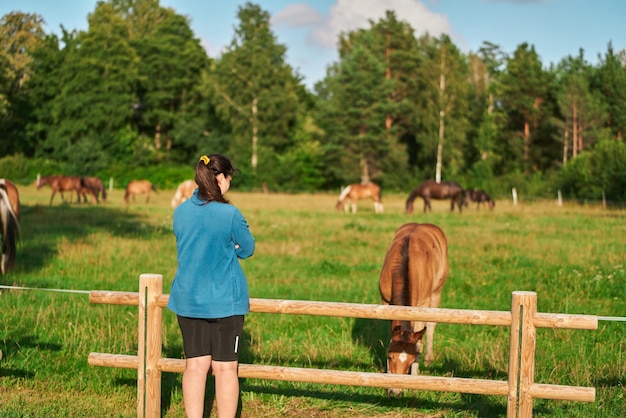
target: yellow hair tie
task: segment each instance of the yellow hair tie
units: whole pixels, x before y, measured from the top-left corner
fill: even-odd
[[[208,156],[204,155],[202,155],[199,160],[203,162],[204,162],[205,165],[208,165],[210,161],[210,158]]]

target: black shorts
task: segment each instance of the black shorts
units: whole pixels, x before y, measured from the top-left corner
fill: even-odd
[[[213,360],[220,361],[237,361],[244,321],[244,315],[237,315],[224,318],[212,319],[192,318],[177,316],[183,339],[183,344],[185,355],[188,358],[211,355]]]

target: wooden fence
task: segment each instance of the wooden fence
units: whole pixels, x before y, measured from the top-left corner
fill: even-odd
[[[506,326],[511,327],[508,377],[507,381],[358,372],[245,364],[239,364],[239,377],[330,384],[424,390],[507,396],[507,417],[532,417],[533,398],[595,402],[595,388],[534,383],[536,327],[596,330],[598,326],[598,317],[589,315],[537,313],[537,296],[535,292],[517,291],[512,293],[511,312],[429,308],[289,300],[250,299],[251,312],[377,319],[386,320],[392,319],[430,321],[441,323]],[[161,417],[161,372],[184,372],[185,359],[162,358],[162,309],[166,307],[170,296],[162,293],[162,276],[158,274],[141,274],[138,292],[93,291],[88,295],[91,303],[138,306],[138,356],[101,353],[90,353],[88,359],[89,365],[134,369],[138,370],[138,417]]]

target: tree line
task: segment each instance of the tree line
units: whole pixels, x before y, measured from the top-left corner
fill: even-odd
[[[210,58],[191,29],[188,18],[154,0],[109,0],[99,2],[89,17],[87,31],[63,30],[61,36],[44,33],[42,16],[13,10],[0,20],[0,127],[5,137],[0,143],[0,168],[7,178],[18,170],[61,171],[77,175],[128,176],[139,171],[168,174],[173,183],[188,177],[200,153],[218,152],[230,156],[240,170],[235,182],[244,189],[258,189],[264,183],[272,190],[293,191],[333,190],[344,184],[372,180],[389,190],[408,191],[424,179],[455,180],[467,187],[488,188],[497,195],[513,187],[534,195],[553,194],[557,188],[568,198],[626,201],[626,51],[614,51],[611,42],[595,66],[589,63],[582,48],[576,56],[566,56],[557,64],[544,65],[532,44],[522,43],[510,55],[492,42],[484,42],[477,52],[463,53],[448,36],[415,35],[417,30],[391,12],[363,29],[342,33],[338,38],[338,60],[327,67],[326,76],[309,91],[300,74],[286,62],[287,47],[279,43],[271,29],[269,13],[251,2],[239,7],[233,38],[219,58]]]

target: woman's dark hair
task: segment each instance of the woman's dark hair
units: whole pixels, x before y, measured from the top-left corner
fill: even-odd
[[[195,182],[198,186],[198,194],[199,198],[207,202],[214,201],[224,203],[230,203],[222,194],[216,176],[222,174],[226,177],[233,176],[235,169],[229,159],[222,155],[218,154],[202,155],[196,166]]]

